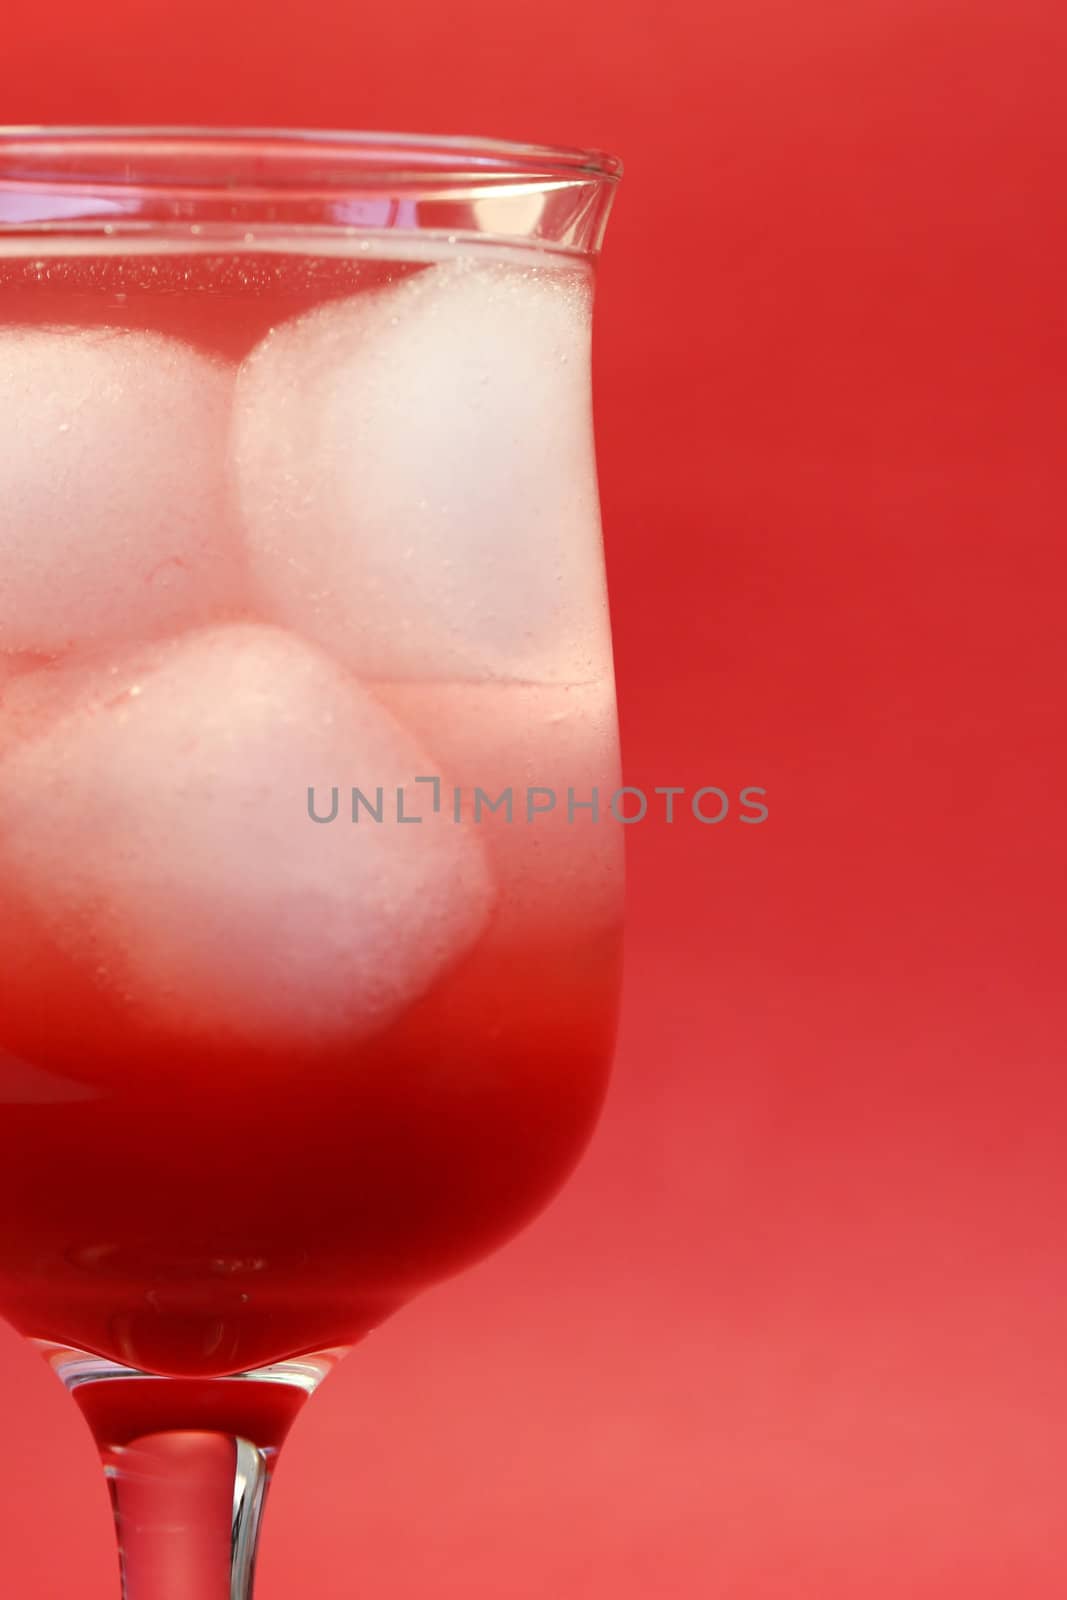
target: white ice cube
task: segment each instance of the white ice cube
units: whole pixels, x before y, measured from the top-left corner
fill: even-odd
[[[237,376],[234,438],[235,474],[254,578],[267,614],[316,640],[362,673],[376,677],[583,681],[604,674],[610,651],[590,408],[588,287],[575,274],[467,262],[435,266],[391,288],[325,306],[276,329],[247,360]]]
[[[226,498],[226,442],[232,387],[230,370],[171,337],[103,329],[0,328],[0,650],[53,652],[75,645],[155,634],[212,617],[234,600],[239,570],[239,544],[229,531]]]
[[[133,651],[104,669],[61,669],[29,678],[12,706],[21,734],[0,758],[0,880],[66,957],[92,962],[102,984],[144,1021],[178,1034],[271,1043],[359,1038],[384,1026],[467,951],[487,923],[493,892],[482,846],[473,832],[413,800],[415,777],[434,773],[430,759],[388,711],[318,649],[271,627],[233,623]],[[353,784],[372,799],[382,787],[382,822],[350,820]],[[329,815],[332,786],[340,788],[338,819],[326,824],[309,818],[307,789],[314,785],[318,814]],[[409,814],[428,813],[422,824],[396,822],[395,787],[407,785]]]

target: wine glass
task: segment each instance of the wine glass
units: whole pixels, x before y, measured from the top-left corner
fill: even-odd
[[[303,1404],[338,1358],[418,1291],[486,1254],[537,1213],[575,1163],[597,1117],[612,1053],[619,977],[621,874],[616,721],[589,395],[591,279],[620,165],[600,154],[481,141],[373,134],[17,129],[0,133],[0,940],[0,1312],[46,1355],[93,1429],[112,1489],[127,1600],[238,1600],[250,1594],[260,1508],[276,1454]]]

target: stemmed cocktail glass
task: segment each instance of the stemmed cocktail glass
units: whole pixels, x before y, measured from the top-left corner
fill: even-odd
[[[619,166],[602,155],[473,141],[365,135],[30,129],[0,133],[0,1311],[42,1349],[94,1430],[113,1492],[128,1600],[238,1600],[250,1592],[259,1511],[275,1454],[302,1404],[338,1357],[415,1293],[501,1243],[545,1203],[577,1158],[598,1113],[611,1054],[619,970],[621,878],[615,709],[589,398],[590,281]]]

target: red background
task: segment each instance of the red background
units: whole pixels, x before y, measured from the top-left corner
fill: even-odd
[[[601,455],[628,776],[630,783],[765,784],[772,812],[765,827],[642,824],[631,831],[632,939],[616,1087],[599,1138],[575,1182],[538,1225],[500,1257],[412,1307],[353,1357],[301,1421],[279,1473],[263,1551],[261,1595],[491,1600],[854,1600],[1061,1596],[1067,1589],[1064,1177],[1062,707],[1064,678],[1064,74],[1067,16],[1054,0],[742,0],[510,7],[479,0],[367,9],[339,0],[117,0],[109,6],[20,6],[4,20],[4,114],[9,121],[198,122],[400,127],[603,144],[628,160],[602,273],[597,352]],[[116,1595],[103,1486],[81,1423],[42,1363],[1,1336],[0,1592],[104,1600]]]

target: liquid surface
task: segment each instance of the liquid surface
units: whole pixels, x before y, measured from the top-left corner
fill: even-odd
[[[17,241],[0,259],[0,537],[0,1311],[24,1332],[158,1372],[208,1377],[355,1340],[413,1293],[499,1244],[546,1201],[577,1158],[599,1110],[612,1048],[618,979],[622,847],[607,802],[620,781],[588,395],[589,284],[584,266],[547,257],[426,246],[406,260],[382,250],[322,254],[294,239],[275,249],[129,251],[119,243]]]

